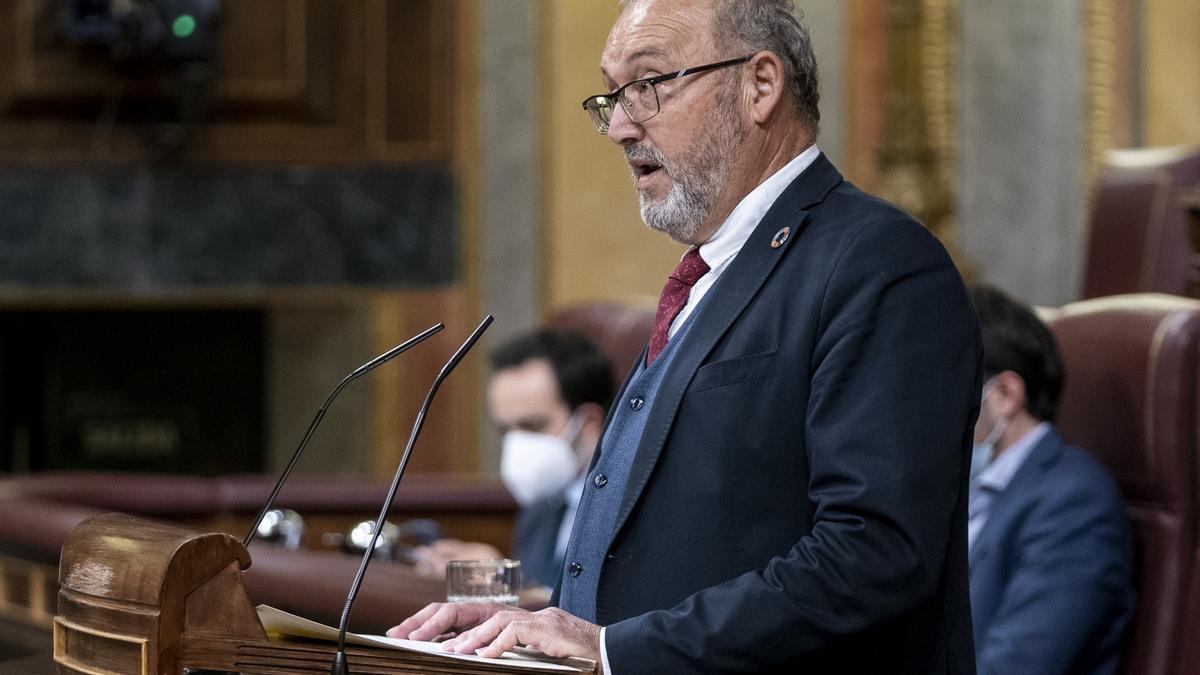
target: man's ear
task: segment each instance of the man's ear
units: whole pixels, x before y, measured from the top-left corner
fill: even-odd
[[[780,57],[772,51],[760,51],[753,56],[748,64],[750,72],[747,91],[747,97],[754,123],[761,125],[769,120],[782,103],[787,89],[787,84],[784,65]]]
[[[598,437],[602,429],[606,413],[605,409],[597,403],[589,402],[579,406],[579,412],[583,416],[582,431]]]
[[[1006,370],[996,375],[996,391],[993,395],[995,400],[993,409],[1001,416],[1011,418],[1024,407],[1026,398],[1026,387],[1023,378],[1014,371]]]

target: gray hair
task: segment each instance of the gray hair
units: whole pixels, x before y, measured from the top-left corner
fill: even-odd
[[[718,0],[714,14],[717,44],[732,49],[741,48],[744,52],[771,51],[783,60],[785,76],[799,116],[816,133],[820,117],[819,106],[819,71],[809,31],[791,0]]]
[[[727,56],[734,57],[761,51],[771,51],[780,57],[784,65],[784,73],[799,117],[816,136],[820,119],[819,104],[819,72],[810,34],[792,0],[714,0],[714,41],[720,47],[738,52]],[[621,12],[639,0],[619,0]]]

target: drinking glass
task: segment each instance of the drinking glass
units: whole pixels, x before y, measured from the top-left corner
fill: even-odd
[[[497,559],[495,560],[458,560],[446,562],[447,602],[466,602],[471,601],[498,602],[515,606],[518,601],[518,591],[521,585],[520,560]]]

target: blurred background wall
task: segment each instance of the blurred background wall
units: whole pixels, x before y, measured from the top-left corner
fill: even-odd
[[[0,470],[14,472],[72,467],[213,472],[273,470],[290,452],[326,393],[351,368],[438,320],[447,323],[443,334],[347,390],[326,421],[300,469],[391,472],[421,398],[438,367],[486,311],[498,315],[494,330],[441,393],[413,462],[414,472],[493,470],[497,451],[481,407],[487,348],[566,304],[602,299],[651,305],[683,249],[642,226],[622,155],[586,120],[579,101],[603,89],[597,62],[617,4],[606,0],[173,0],[160,3],[194,22],[164,21],[153,52],[135,39],[121,48],[85,16],[99,7],[135,9],[143,3],[13,0],[0,4]],[[823,0],[803,3],[823,68],[821,145],[850,180],[912,209],[946,243],[969,278],[987,280],[1030,302],[1053,306],[1078,298],[1092,186],[1108,149],[1200,143],[1200,6],[1193,0]],[[217,5],[221,21],[209,24],[205,8]]]

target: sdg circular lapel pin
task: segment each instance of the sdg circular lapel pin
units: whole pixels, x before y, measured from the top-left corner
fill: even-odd
[[[790,227],[784,227],[775,234],[771,241],[771,248],[776,249],[780,248],[787,241],[790,236]]]

